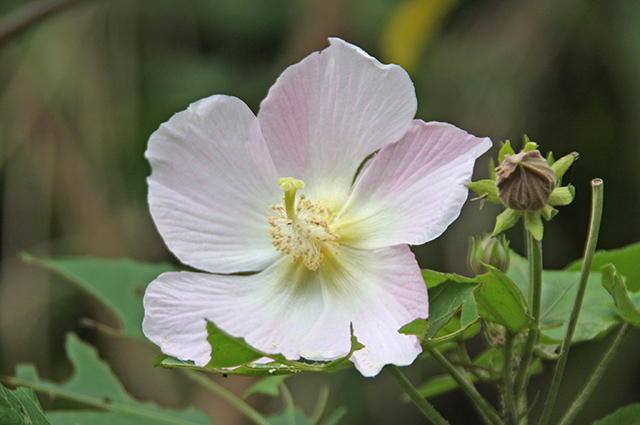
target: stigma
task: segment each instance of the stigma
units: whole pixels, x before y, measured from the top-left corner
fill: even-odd
[[[283,255],[290,255],[295,262],[300,258],[309,270],[316,270],[322,262],[327,252],[338,253],[339,243],[338,227],[333,226],[334,215],[330,208],[323,206],[317,202],[312,202],[302,195],[296,198],[297,190],[304,188],[304,182],[293,178],[279,178],[278,183],[284,192],[283,202],[270,208],[276,212],[276,216],[268,218],[270,229],[269,231],[273,238],[273,246]]]

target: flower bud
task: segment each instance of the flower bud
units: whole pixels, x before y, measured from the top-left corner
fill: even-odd
[[[488,235],[478,240],[471,237],[468,257],[470,269],[477,275],[485,273],[488,271],[484,264],[488,264],[495,267],[503,272],[508,271],[510,260],[509,241],[502,235],[496,238]]]
[[[498,189],[498,195],[504,204],[511,209],[535,211],[539,210],[547,204],[549,197],[556,185],[555,173],[537,149],[530,151],[523,151],[515,155],[505,155],[505,159],[496,169],[496,185]]]

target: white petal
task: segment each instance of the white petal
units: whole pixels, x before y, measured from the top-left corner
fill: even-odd
[[[367,346],[353,355],[353,360],[364,376],[374,376],[386,363],[409,364],[421,350],[416,338],[396,333],[399,328],[419,317],[427,318],[428,312],[426,287],[414,258],[406,245],[375,251],[341,250],[334,261],[325,263],[314,273],[299,262],[294,264],[287,256],[263,272],[248,276],[225,276],[184,272],[163,274],[150,285],[145,296],[145,316],[143,327],[145,334],[167,354],[204,365],[210,360],[210,348],[206,338],[206,319],[234,337],[242,337],[251,345],[268,354],[280,353],[289,359],[332,360],[345,356],[350,351],[350,328],[352,323],[357,339]]]
[[[356,182],[352,196],[339,218],[341,242],[355,247],[371,249],[401,243],[422,244],[439,236],[458,216],[469,192],[465,186],[470,180],[476,158],[490,148],[492,142],[487,138],[477,138],[450,124],[415,120],[410,129],[400,141],[385,147],[371,160]]]
[[[358,167],[366,157],[386,144],[397,141],[405,133],[415,114],[417,104],[413,85],[407,73],[397,65],[383,65],[360,49],[339,39],[332,38],[330,48],[310,55],[301,62],[286,69],[276,82],[261,105],[258,117],[277,168],[284,176],[305,180],[309,197],[318,200],[322,199],[333,207],[338,207],[341,200],[345,200]]]
[[[243,101],[227,96],[212,96],[193,104],[186,110],[175,115],[151,136],[146,154],[151,164],[152,173],[148,180],[150,209],[156,225],[169,248],[183,263],[208,271],[224,273],[262,269],[280,256],[273,247],[267,219],[272,213],[270,206],[282,202],[282,192],[277,184],[278,176],[261,134],[257,119]]]

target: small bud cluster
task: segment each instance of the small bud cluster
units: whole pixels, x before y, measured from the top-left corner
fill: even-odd
[[[510,262],[510,257],[509,242],[503,234],[498,237],[488,235],[479,239],[471,238],[468,257],[470,270],[477,275],[486,273],[488,271],[485,265],[487,264],[492,266],[503,272],[508,270]]]

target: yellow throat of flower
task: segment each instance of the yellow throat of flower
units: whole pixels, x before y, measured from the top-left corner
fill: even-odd
[[[299,257],[310,270],[316,270],[322,262],[326,251],[337,253],[339,246],[337,241],[340,237],[336,233],[337,227],[332,226],[334,215],[330,208],[322,206],[319,202],[312,202],[302,195],[296,200],[297,190],[304,188],[304,182],[299,180],[288,177],[278,179],[278,183],[284,192],[283,203],[270,207],[279,214],[274,217],[270,217],[268,221],[271,227],[269,231],[273,238],[273,246],[283,255],[291,255],[295,262]]]

